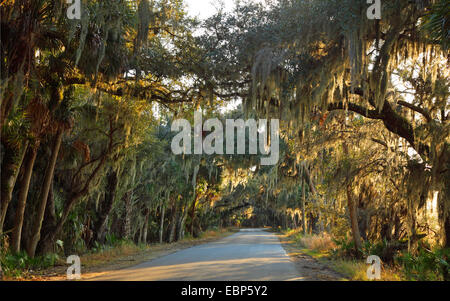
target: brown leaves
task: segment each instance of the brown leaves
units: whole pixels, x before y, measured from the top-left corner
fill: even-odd
[[[27,116],[31,121],[31,128],[30,132],[33,137],[38,138],[44,134],[49,128],[51,123],[51,116],[50,112],[45,104],[41,102],[41,101],[38,97],[34,97],[30,102],[26,109]]]

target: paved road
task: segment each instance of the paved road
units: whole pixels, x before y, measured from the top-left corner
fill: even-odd
[[[115,281],[123,280],[128,281],[195,281],[199,280],[224,281],[239,281],[243,280],[260,281],[271,281],[302,280],[301,276],[285,252],[276,236],[269,232],[259,229],[246,229],[218,241],[182,250],[169,255],[122,270],[112,271],[91,280]]]

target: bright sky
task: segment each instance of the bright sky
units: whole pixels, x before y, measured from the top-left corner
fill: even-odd
[[[219,0],[184,0],[187,5],[187,10],[190,15],[199,17],[201,19],[205,19],[209,17],[214,14],[219,6]],[[226,11],[230,11],[234,5],[234,0],[222,0],[221,2],[223,3]]]

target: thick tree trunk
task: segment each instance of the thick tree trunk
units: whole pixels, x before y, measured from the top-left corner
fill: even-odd
[[[53,186],[53,182],[52,180],[51,187],[49,193],[45,212],[43,225],[41,231],[41,236],[43,237],[47,235],[55,226],[56,222],[56,218],[55,205]],[[45,252],[43,252],[43,242],[41,239],[38,244],[37,251],[40,254],[45,254]],[[49,249],[46,251],[53,251],[51,252],[55,251]]]
[[[362,245],[360,233],[358,224],[357,209],[356,205],[354,203],[351,186],[350,184],[347,184],[347,197],[349,213],[353,237],[355,245],[357,252],[362,249]]]
[[[103,243],[105,240],[105,236],[106,222],[109,215],[112,209],[118,185],[117,171],[112,170],[108,173],[107,178],[107,185],[106,185],[104,201],[101,206],[97,221],[94,225],[94,236],[96,241]]]
[[[30,257],[34,257],[38,243],[40,239],[40,235],[47,202],[56,164],[57,159],[59,152],[63,135],[63,130],[61,127],[57,132],[55,139],[51,156],[46,169],[42,189],[40,193],[38,201],[38,205],[33,226],[31,230],[32,232],[31,237],[29,243],[27,247],[27,252]]]
[[[20,149],[18,153],[16,148],[10,147],[6,142],[4,145],[5,149],[5,153],[2,164],[1,171],[1,181],[0,186],[1,190],[0,211],[0,236],[3,232],[3,228],[5,220],[8,207],[11,200],[13,191],[17,178],[22,163],[28,146],[28,141]]]
[[[38,146],[37,145],[28,149],[23,167],[24,172],[21,180],[19,184],[20,188],[17,205],[12,238],[11,248],[12,252],[18,253],[20,250],[21,239],[25,208],[34,164],[36,159],[37,151]]]

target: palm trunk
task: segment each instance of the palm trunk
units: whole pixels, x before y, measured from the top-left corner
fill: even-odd
[[[46,169],[42,189],[40,195],[39,194],[38,206],[35,218],[33,225],[31,237],[27,248],[27,252],[30,257],[34,257],[36,250],[37,245],[40,239],[40,234],[49,192],[51,185],[53,177],[57,159],[59,152],[62,140],[63,134],[63,129],[59,128],[57,133],[54,142],[52,154],[49,162]]]
[[[159,242],[162,243],[163,241],[164,225],[165,206],[162,203],[160,207],[161,209],[161,219],[160,223],[159,238]]]
[[[12,252],[17,253],[20,251],[20,247],[25,208],[32,174],[33,169],[37,153],[38,145],[31,147],[28,149],[23,168],[24,172],[23,176],[20,182],[20,188],[17,205],[14,226],[12,234],[12,239],[11,248]]]
[[[55,209],[54,190],[53,186],[54,186],[53,180],[52,180],[45,211],[43,225],[41,231],[41,237],[46,237],[51,230],[55,227],[57,219]],[[36,252],[40,252],[38,253],[43,254],[50,252],[54,252],[54,250],[46,249],[43,253],[44,249],[43,244],[43,240],[40,240]]]
[[[24,159],[28,145],[27,141],[21,148],[17,156],[16,150],[5,143],[5,153],[2,164],[1,179],[1,190],[0,213],[0,234],[4,233],[3,232],[3,228],[5,220],[8,207],[11,201],[12,197],[13,190],[19,173],[20,167]]]

